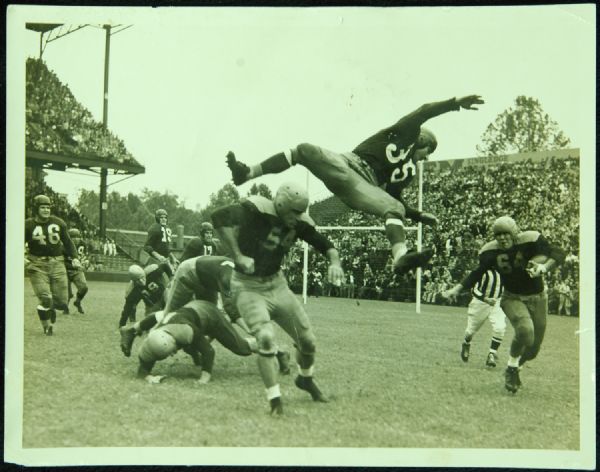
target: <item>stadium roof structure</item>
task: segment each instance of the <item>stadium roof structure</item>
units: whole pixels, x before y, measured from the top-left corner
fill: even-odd
[[[68,168],[77,168],[83,170],[98,172],[102,169],[113,170],[113,174],[121,174],[136,175],[145,173],[145,167],[137,163],[117,162],[101,158],[93,155],[71,156],[63,154],[57,154],[28,149],[26,151],[26,166],[39,167],[51,170],[64,171]]]

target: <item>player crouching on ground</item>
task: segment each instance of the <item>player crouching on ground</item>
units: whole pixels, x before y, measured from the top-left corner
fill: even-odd
[[[305,212],[309,201],[305,189],[294,183],[287,183],[280,186],[273,201],[260,196],[252,196],[238,203],[218,209],[212,215],[213,224],[223,243],[233,257],[235,268],[231,282],[232,295],[236,307],[257,340],[259,349],[258,368],[265,387],[272,414],[281,415],[283,411],[275,361],[275,333],[271,320],[275,321],[294,341],[297,348],[295,356],[301,371],[295,381],[297,387],[310,393],[314,401],[327,402],[326,398],[319,389],[313,379],[316,340],[307,315],[299,301],[289,288],[281,269],[282,258],[287,254],[297,238],[306,241],[329,259],[328,279],[331,284],[340,285],[343,275],[338,252],[330,241],[316,231],[314,224]]]
[[[501,307],[513,326],[515,335],[510,348],[510,354],[505,375],[505,388],[514,394],[522,386],[518,370],[526,361],[534,359],[540,350],[545,333],[548,308],[548,297],[542,275],[565,261],[565,254],[563,250],[551,244],[537,231],[528,231],[520,232],[514,220],[508,216],[502,216],[493,223],[492,231],[496,239],[484,245],[479,254],[479,266],[468,275],[461,283],[444,293],[445,298],[454,299],[463,288],[470,289],[486,270],[492,269],[500,272],[504,290],[501,299]],[[535,263],[536,256],[547,256],[544,263]]]
[[[146,330],[156,325],[141,344],[138,352],[139,360],[138,377],[143,378],[150,383],[158,383],[166,376],[152,376],[151,371],[156,361],[164,359],[182,349],[191,356],[195,364],[201,370],[198,382],[203,385],[210,381],[215,357],[215,352],[210,343],[209,339],[215,339],[226,348],[235,354],[241,356],[248,356],[258,351],[256,341],[253,337],[241,335],[226,318],[224,314],[212,303],[200,300],[193,300],[177,310],[166,315],[161,311],[147,317],[140,323],[140,330]],[[280,365],[281,369],[289,371],[289,366]]]

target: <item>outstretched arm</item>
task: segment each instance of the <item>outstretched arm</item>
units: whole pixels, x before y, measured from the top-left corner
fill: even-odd
[[[407,120],[416,121],[419,125],[434,117],[452,111],[457,111],[461,109],[471,110],[475,110],[479,109],[473,105],[479,105],[484,103],[483,99],[478,95],[470,95],[460,98],[453,98],[445,101],[435,102],[425,104],[399,120],[399,122]]]

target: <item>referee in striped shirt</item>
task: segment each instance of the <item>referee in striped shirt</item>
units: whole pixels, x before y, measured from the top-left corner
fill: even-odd
[[[489,269],[485,272],[481,278],[472,289],[472,299],[468,307],[467,325],[461,351],[461,358],[464,362],[468,362],[469,358],[471,341],[473,337],[479,330],[488,318],[492,328],[492,337],[490,347],[486,359],[486,367],[495,367],[497,363],[498,357],[497,351],[503,339],[506,328],[506,317],[500,306],[500,300],[503,290],[500,274],[494,270]]]

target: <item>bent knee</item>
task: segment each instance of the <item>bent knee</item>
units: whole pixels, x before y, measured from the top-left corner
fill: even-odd
[[[292,154],[294,163],[298,163],[303,164],[310,162],[314,162],[321,155],[321,151],[319,147],[309,143],[302,143],[297,146]]]
[[[312,332],[308,332],[300,336],[298,340],[298,345],[299,351],[303,354],[314,354],[316,350],[316,338]]]
[[[256,339],[259,350],[263,352],[268,352],[275,351],[275,334],[272,325],[268,322],[259,325],[254,331],[254,335]]]
[[[39,297],[40,304],[45,310],[53,308],[53,300],[52,296],[48,294],[49,295],[43,295]]]

